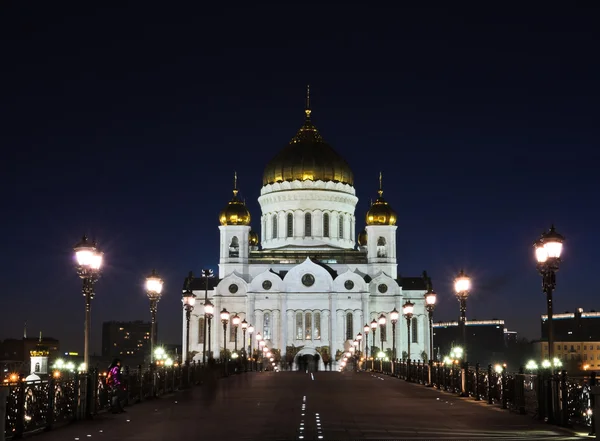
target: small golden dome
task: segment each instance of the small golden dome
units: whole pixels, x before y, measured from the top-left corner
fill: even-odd
[[[238,200],[237,179],[237,173],[234,174],[234,182],[233,197],[225,208],[219,213],[219,220],[222,225],[249,225],[251,220],[250,214],[243,201]]]
[[[259,242],[259,238],[258,234],[254,231],[251,230],[249,234],[249,245],[252,246],[258,246]]]
[[[383,197],[382,182],[382,176],[380,172],[380,187],[378,191],[379,196],[367,212],[366,217],[366,225],[395,225],[397,220],[397,216],[395,212]]]
[[[266,166],[263,175],[263,185],[273,184],[277,182],[294,181],[330,181],[353,185],[353,173],[345,159],[336,152],[332,147],[327,144],[311,121],[311,113],[309,97],[307,93],[307,102],[305,112],[305,122],[287,146],[280,151]]]
[[[358,245],[361,246],[365,246],[367,245],[368,235],[366,231],[364,230],[362,230],[359,234],[357,240]]]

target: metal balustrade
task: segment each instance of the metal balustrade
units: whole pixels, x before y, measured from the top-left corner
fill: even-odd
[[[81,419],[86,419],[110,409],[111,398],[106,383],[106,377],[94,370],[88,373],[62,373],[57,377],[50,376],[46,379],[35,381],[26,381],[23,375],[18,381],[5,383],[2,387],[8,389],[5,420],[5,436],[7,440],[21,438],[24,434],[44,430],[50,430],[55,426]],[[223,363],[218,362],[212,365],[193,362],[188,366],[157,367],[153,370],[139,366],[135,370],[124,366],[122,377],[125,392],[124,397],[126,406],[192,386],[201,385],[205,377],[212,368],[212,373],[216,372],[218,378],[244,372],[262,370],[259,363],[240,360]]]
[[[482,367],[478,364],[471,366],[448,365],[436,362],[429,364],[418,361],[385,361],[375,364],[375,371],[405,380],[469,398],[525,415],[529,415],[538,419],[567,427],[576,425],[589,427],[593,430],[593,399],[590,388],[596,384],[595,372],[588,377],[568,377],[565,371],[553,373],[547,369],[538,374],[525,374],[522,369],[516,374],[504,371],[498,372],[490,365]]]

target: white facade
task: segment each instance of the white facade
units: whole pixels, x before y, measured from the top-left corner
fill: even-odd
[[[392,348],[392,328],[390,313],[394,308],[401,313],[403,304],[409,299],[415,304],[411,340],[411,359],[422,359],[424,350],[429,358],[429,329],[424,300],[425,281],[419,277],[398,279],[395,217],[392,225],[366,225],[367,243],[357,247],[355,208],[358,200],[355,188],[347,183],[316,179],[312,174],[310,179],[297,179],[264,184],[258,201],[261,207],[260,226],[260,246],[250,246],[251,227],[247,225],[219,225],[221,239],[218,281],[207,293],[215,307],[215,316],[212,321],[211,350],[216,358],[223,347],[234,351],[234,339],[229,324],[225,340],[219,314],[224,307],[232,316],[238,314],[264,336],[269,347],[279,349],[284,360],[287,346],[304,346],[303,353],[313,353],[317,347],[328,346],[332,359],[337,350],[345,350],[359,332],[364,334],[363,326],[382,315],[386,316],[384,349]],[[190,325],[190,350],[197,352],[195,359],[202,360],[201,320],[203,316],[204,279],[191,287],[198,300]],[[396,354],[399,359],[407,349],[407,323],[401,315],[396,327]],[[241,326],[238,330],[238,350],[244,346]],[[184,320],[183,335],[183,354],[187,353]],[[375,346],[382,347],[378,325]],[[368,347],[373,346],[372,333],[368,334]],[[257,348],[255,339],[251,348]]]

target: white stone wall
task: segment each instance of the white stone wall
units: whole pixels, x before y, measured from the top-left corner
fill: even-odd
[[[353,187],[347,184],[318,181],[296,181],[265,185],[258,200],[261,207],[261,244],[264,249],[270,249],[288,246],[301,246],[305,247],[329,245],[337,248],[352,249],[355,242],[355,223],[354,214],[356,205],[358,201]],[[311,233],[307,235],[305,229],[305,217],[307,213],[311,214]],[[328,236],[324,236],[324,216],[326,212],[329,217],[329,229]],[[292,236],[288,237],[288,214],[293,216]],[[342,235],[340,236],[339,220],[343,221]]]

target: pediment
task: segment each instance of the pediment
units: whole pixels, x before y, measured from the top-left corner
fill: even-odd
[[[216,289],[216,293],[220,295],[227,296],[244,294],[245,295],[248,291],[248,284],[241,275],[236,270],[221,280]]]
[[[286,292],[331,292],[333,284],[333,279],[330,273],[322,266],[315,263],[308,257],[304,262],[290,269],[283,279]]]
[[[354,271],[347,270],[347,271],[339,275],[334,281],[333,287],[336,292],[364,292],[368,291],[368,285],[365,281],[362,275]]]
[[[273,272],[271,268],[258,274],[254,277],[250,283],[248,288],[250,292],[278,292],[285,291],[285,284],[277,273]]]

